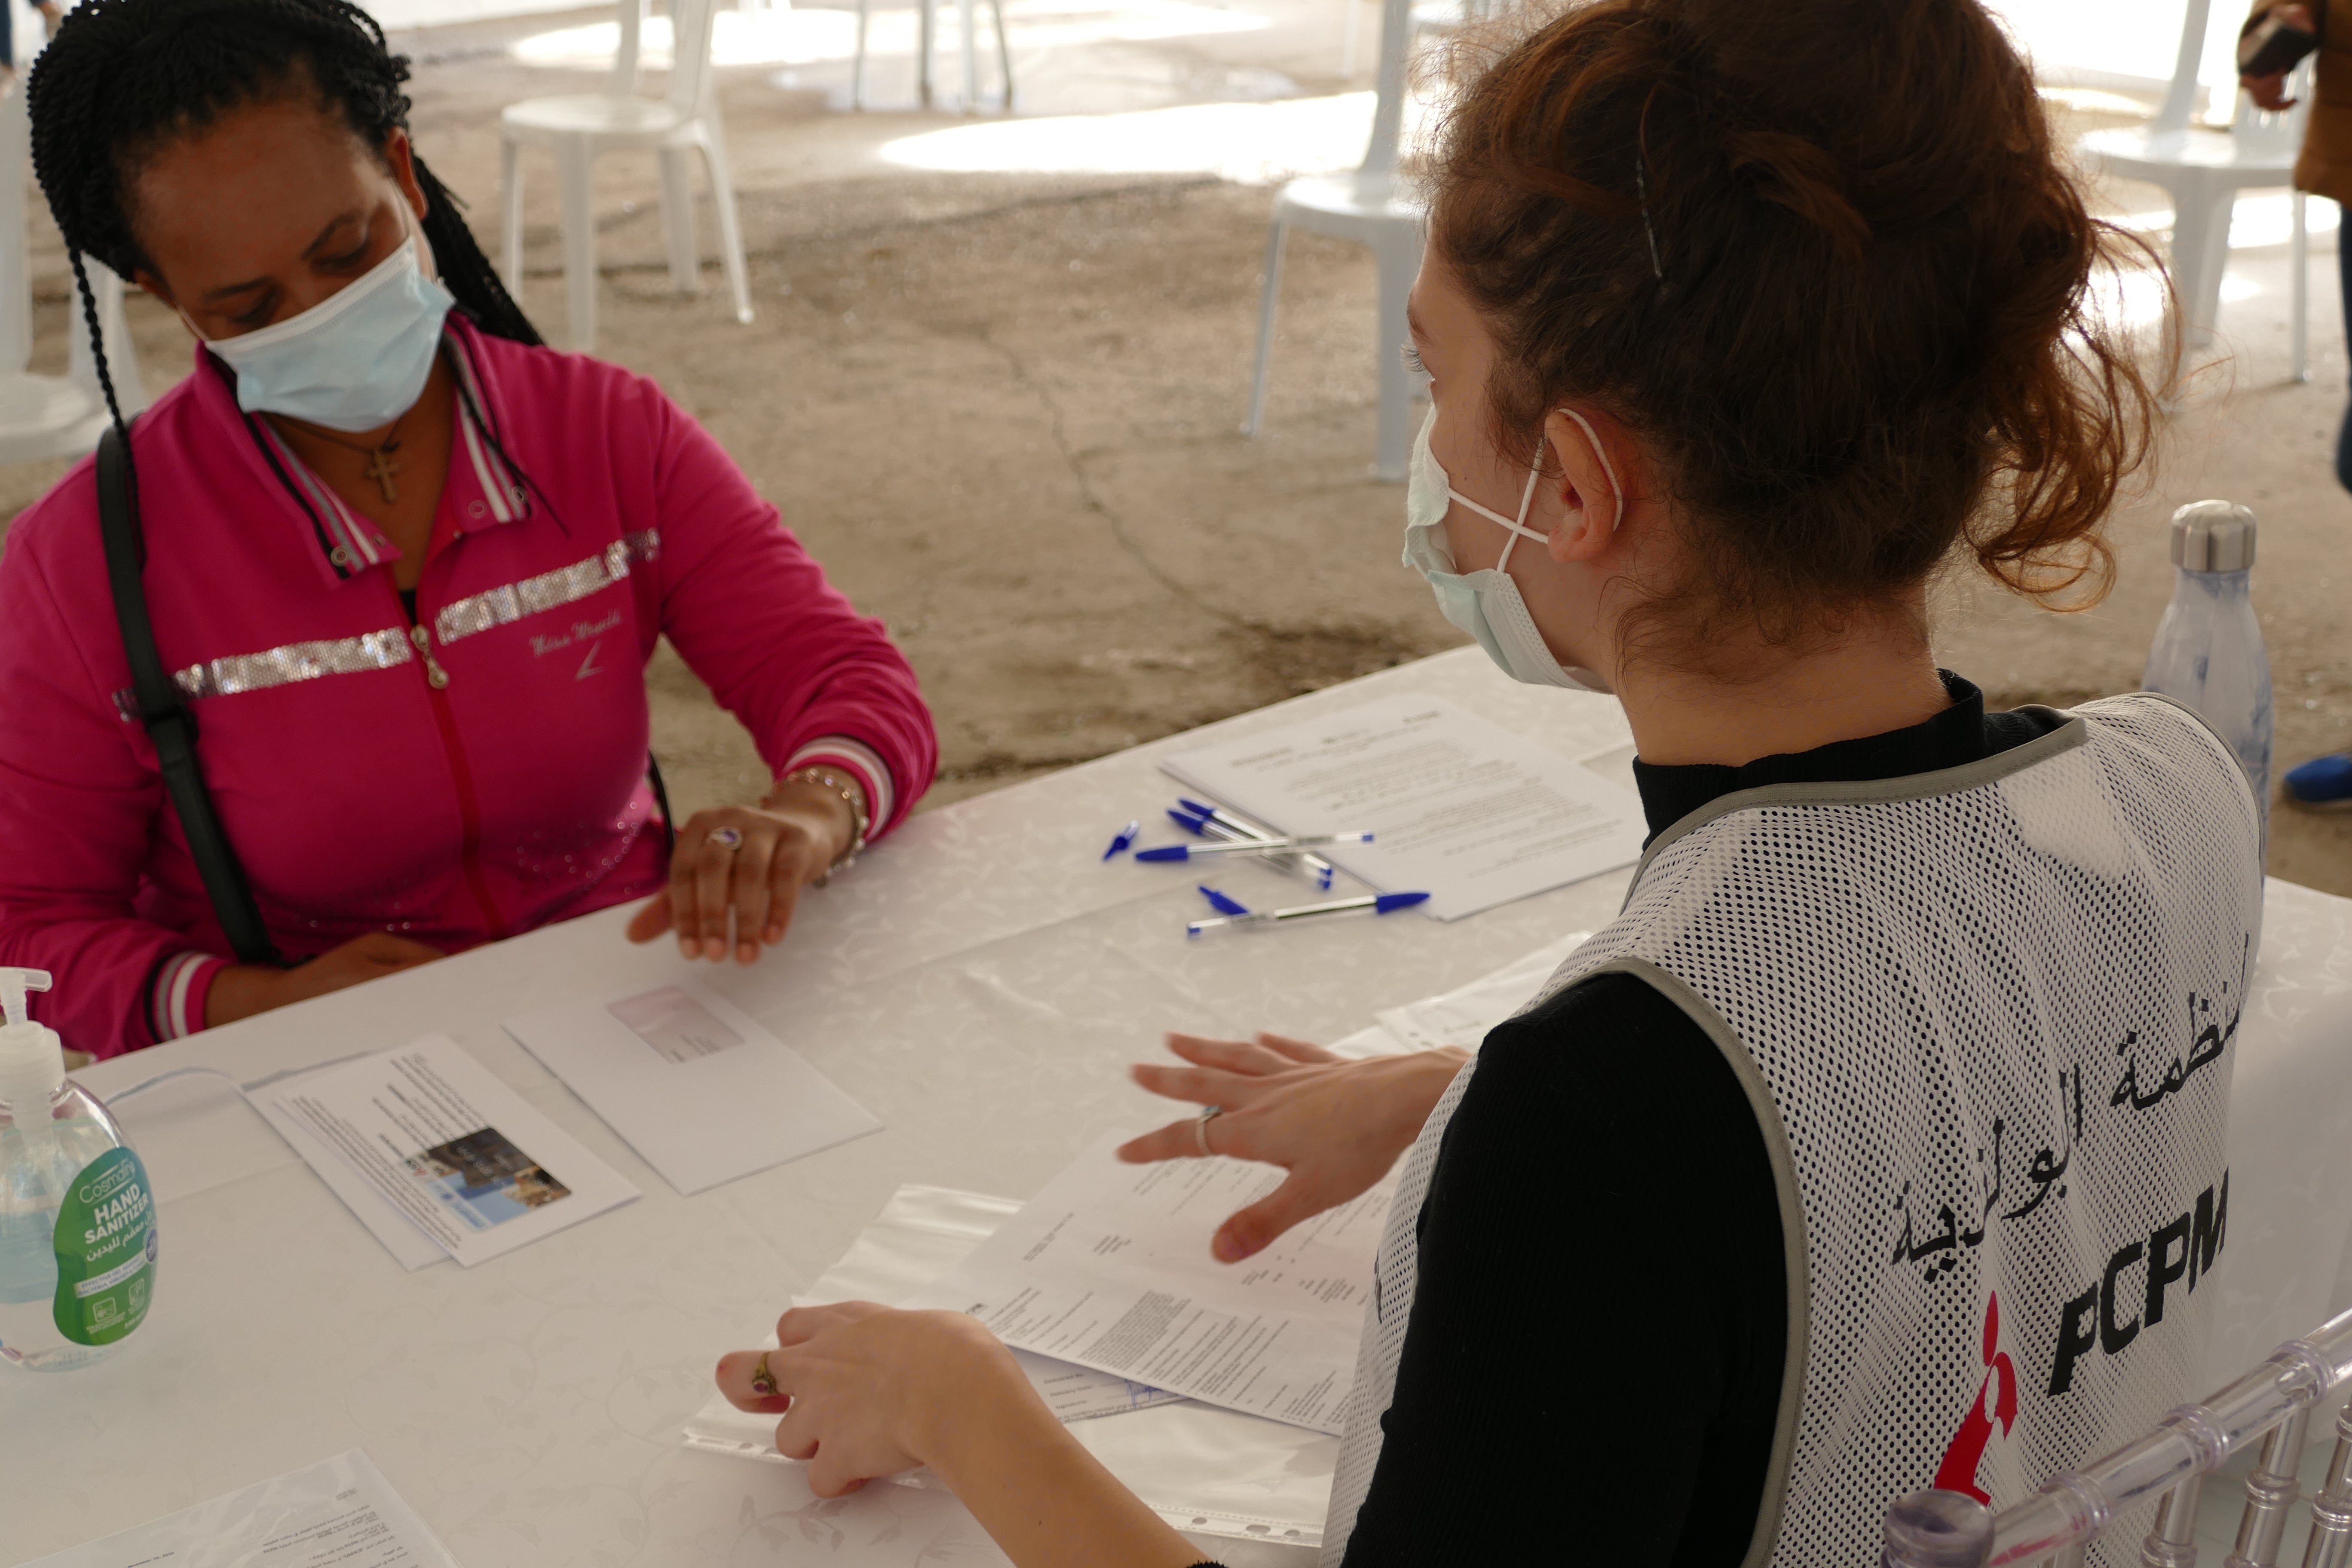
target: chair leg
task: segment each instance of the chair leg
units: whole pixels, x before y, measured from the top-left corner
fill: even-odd
[[[657,154],[660,183],[661,211],[669,270],[674,289],[682,294],[697,294],[701,290],[691,183],[690,150],[685,147],[662,148]]]
[[[2231,193],[2214,194],[2192,190],[2175,193],[2175,221],[2171,259],[2179,311],[2179,355],[2175,373],[2175,384],[2213,341],[2222,275],[2226,266],[2232,208]]]
[[[960,109],[962,113],[971,114],[977,111],[977,61],[974,0],[958,0],[962,92]]]
[[[520,302],[523,272],[522,249],[522,176],[520,160],[520,143],[502,137],[501,149],[502,248],[501,264],[504,283],[509,294]]]
[[[754,318],[748,286],[747,265],[731,182],[731,174],[719,129],[715,121],[707,124],[705,136],[700,144],[711,186],[720,238],[721,258],[738,322],[748,323]]]
[[[991,0],[999,57],[1002,89],[1002,110],[1009,115],[1014,107],[1014,89],[1013,66],[1004,18],[1003,0]]]
[[[1243,435],[1254,438],[1261,433],[1269,378],[1271,348],[1279,291],[1286,226],[1278,216],[1272,224],[1265,262],[1259,326],[1248,412],[1241,429]]]
[[[592,353],[595,342],[597,279],[591,192],[592,153],[586,137],[567,137],[558,148],[570,341],[573,352]]]
[[[862,110],[865,107],[865,92],[871,0],[858,0],[856,40],[850,104],[852,110]]]
[[[1417,385],[1403,360],[1403,350],[1409,340],[1407,322],[1408,298],[1421,262],[1421,247],[1416,230],[1408,232],[1402,240],[1389,239],[1377,246],[1379,320],[1376,339],[1380,356],[1374,476],[1384,482],[1405,479],[1412,443],[1412,410]]]
[[[934,96],[932,71],[936,40],[938,0],[918,0],[919,19],[918,86],[919,106],[928,111],[933,107]]]
[[[2292,195],[2293,224],[2291,259],[2294,274],[2292,292],[2293,338],[2292,379],[2297,383],[2307,383],[2310,378],[2308,362],[2308,313],[2309,308],[2307,212],[2305,194],[2298,190]]]

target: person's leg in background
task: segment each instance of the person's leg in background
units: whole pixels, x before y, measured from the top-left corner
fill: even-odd
[[[2347,340],[2347,347],[2352,349],[2352,244],[2347,244],[2339,217],[2337,247],[2340,297],[2343,302],[2343,320]],[[2339,484],[2352,492],[2352,403],[2347,403],[2345,417],[2340,426],[2336,452],[2336,472]]]
[[[2321,755],[2287,771],[2282,779],[2284,796],[2291,802],[2308,808],[2328,810],[2352,808],[2352,755],[2339,752]],[[2352,345],[2352,247],[2339,221],[2337,235],[2339,278],[2348,345]],[[2336,445],[2334,468],[2340,485],[2352,492],[2352,404],[2348,404]]]

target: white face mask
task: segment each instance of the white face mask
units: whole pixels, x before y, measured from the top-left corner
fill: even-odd
[[[1437,410],[1433,404],[1417,437],[1409,470],[1403,561],[1427,579],[1449,623],[1475,638],[1495,664],[1520,682],[1597,692],[1609,690],[1601,677],[1590,669],[1563,668],[1553,656],[1532,620],[1516,584],[1505,568],[1520,537],[1544,543],[1546,536],[1524,526],[1541,472],[1540,447],[1523,491],[1517,520],[1504,517],[1456,491],[1429,447]],[[1465,574],[1457,574],[1444,533],[1444,518],[1454,502],[1507,529],[1512,534],[1495,567]],[[1583,426],[1613,486],[1617,479],[1589,422],[1572,409],[1563,410]],[[1622,488],[1616,500],[1622,513]]]
[[[363,432],[391,425],[415,404],[428,380],[453,297],[419,268],[416,237],[413,235],[373,269],[308,310],[258,331],[206,343],[236,374],[238,404],[249,412],[275,412],[339,431]]]

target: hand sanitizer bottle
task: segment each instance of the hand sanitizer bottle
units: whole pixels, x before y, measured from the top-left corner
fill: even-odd
[[[155,1211],[144,1167],[101,1102],[66,1079],[59,1036],[26,1017],[26,993],[51,986],[46,972],[0,967],[0,1364],[36,1371],[69,1370],[103,1359],[142,1325],[152,1304],[157,1253]]]
[[[2250,571],[2255,555],[2256,521],[2249,508],[2219,500],[2204,500],[2180,507],[2172,520],[2170,556],[2179,572],[2175,594],[2160,622],[2143,677],[2144,689],[2174,698],[2193,709],[2235,750],[2248,775],[2263,821],[2267,822],[2273,749],[2273,689],[2265,645],[2250,597]]]

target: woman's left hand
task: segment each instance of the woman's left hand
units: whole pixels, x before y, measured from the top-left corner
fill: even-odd
[[[679,830],[670,866],[670,885],[638,911],[626,930],[630,941],[644,942],[675,927],[682,956],[723,961],[729,954],[731,915],[733,957],[747,964],[784,938],[802,888],[822,877],[851,846],[856,820],[839,794],[805,781],[786,781],[758,807],[741,806],[698,812]]]
[[[1059,1429],[1006,1347],[975,1321],[957,1311],[900,1311],[866,1301],[789,1310],[776,1325],[781,1348],[764,1353],[778,1393],[761,1396],[751,1386],[762,1352],[731,1352],[719,1362],[716,1383],[730,1403],[748,1413],[781,1415],[775,1446],[787,1458],[810,1461],[809,1484],[820,1497],[838,1497],[871,1479],[940,1461],[948,1428],[984,1424],[1000,1430],[1007,1419]]]

